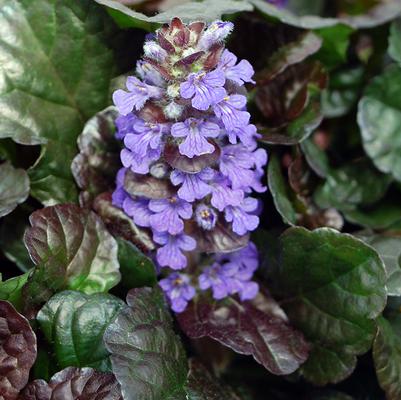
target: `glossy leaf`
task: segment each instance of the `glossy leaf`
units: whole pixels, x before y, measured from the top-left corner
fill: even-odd
[[[395,179],[401,182],[401,139],[399,133],[401,126],[401,68],[393,66],[385,71],[384,74],[374,79],[372,83],[368,86],[363,98],[359,101],[358,121],[361,132],[364,148],[366,152],[378,169],[382,172],[392,174]]]
[[[26,273],[9,279],[5,281],[1,281],[1,273],[0,276],[0,300],[5,300],[11,303],[17,310],[21,310],[22,304],[22,289],[28,279],[30,272]]]
[[[8,214],[15,209],[18,205],[26,200],[29,194],[30,186],[28,175],[23,169],[16,169],[8,162],[0,164],[0,218]]]
[[[260,294],[254,302],[248,302],[239,303],[232,297],[220,302],[213,302],[205,298],[200,298],[196,301],[191,302],[183,313],[177,314],[178,322],[187,336],[196,339],[204,337],[209,337],[241,354],[251,355],[269,371],[277,375],[283,375],[292,373],[306,360],[308,353],[308,346],[301,334],[289,326],[278,304],[272,299]]]
[[[386,398],[389,400],[396,400],[400,398],[401,394],[401,340],[399,331],[395,331],[389,321],[382,317],[377,320],[378,326],[378,332],[374,342],[373,355],[377,376],[381,387],[386,393]]]
[[[139,12],[134,11],[120,2],[115,0],[95,0],[100,4],[110,8],[116,12],[115,16],[117,21],[125,27],[142,27],[149,28],[149,24],[156,24],[169,23],[172,18],[178,17],[184,22],[189,22],[201,20],[204,21],[213,21],[220,18],[223,14],[230,14],[243,11],[251,11],[253,7],[246,1],[242,0],[221,0],[218,2],[211,0],[205,0],[201,3],[191,2],[173,7],[168,10],[152,16],[148,16]],[[143,22],[148,23],[143,25]]]
[[[115,131],[114,123],[118,113],[114,107],[109,107],[98,113],[86,123],[82,132],[78,139],[79,154],[73,160],[71,166],[72,172],[77,183],[81,190],[80,197],[81,204],[90,206],[95,196],[108,190],[114,186],[115,178],[117,172],[120,166],[119,151],[119,145],[114,135]]]
[[[83,367],[91,367],[108,373],[111,369],[108,353],[103,344],[103,334],[108,325],[113,322],[117,314],[124,305],[123,301],[111,295],[102,293],[89,295],[73,291],[65,291],[56,294],[42,307],[37,316],[39,324],[54,353],[59,367],[64,369],[68,366]]]
[[[359,236],[363,241],[371,246],[376,250],[383,261],[386,269],[387,277],[387,292],[389,296],[401,296],[401,237],[397,236],[392,236],[391,234],[373,235],[366,235],[363,233]]]
[[[141,288],[132,290],[128,293],[127,300],[128,306],[120,311],[116,319],[106,330],[104,338],[106,347],[111,354],[111,360],[114,373],[121,386],[122,393],[125,400],[185,400],[186,396],[184,389],[187,373],[187,363],[185,353],[179,338],[173,331],[171,317],[166,307],[163,295],[159,289]]]
[[[54,400],[58,399],[69,400],[92,400],[96,399],[113,400],[123,400],[118,383],[113,374],[98,372],[91,368],[81,368],[69,367],[55,374],[48,383],[43,380],[36,380],[28,384],[19,398],[19,400]]]
[[[68,0],[61,4],[44,0],[32,2],[21,0],[1,0],[0,5],[0,34],[2,41],[0,52],[5,80],[0,90],[0,137],[10,137],[17,142],[30,145],[43,143],[43,150],[40,158],[30,172],[32,195],[47,205],[58,202],[75,201],[77,193],[70,170],[70,163],[76,152],[76,139],[86,119],[107,105],[109,84],[113,74],[113,54],[106,42],[111,37],[113,25],[105,13],[91,0],[76,1]]]
[[[121,237],[137,246],[142,251],[146,253],[155,249],[155,245],[148,230],[136,226],[131,218],[126,215],[122,210],[112,205],[111,197],[111,193],[104,193],[96,198],[93,205],[96,212],[102,219],[111,233],[115,236]]]
[[[303,228],[290,228],[280,237],[281,249],[278,266],[273,273],[272,279],[276,286],[277,293],[283,298],[281,303],[291,322],[296,328],[300,329],[315,346],[312,351],[311,357],[303,367],[308,379],[319,384],[339,381],[352,371],[355,361],[355,355],[362,354],[370,348],[375,332],[374,320],[382,311],[386,303],[386,292],[385,288],[386,276],[384,266],[378,255],[373,249],[354,237],[326,228],[309,231]],[[328,369],[326,362],[329,353],[339,360],[335,362],[336,368]],[[317,355],[316,345],[319,346]]]
[[[37,352],[36,345],[36,337],[28,322],[23,316],[19,314],[9,302],[0,300],[0,394],[4,400],[16,400],[20,391],[28,382],[30,370],[35,360]]]
[[[391,26],[391,30],[389,40],[389,47],[388,51],[391,57],[396,61],[401,64],[401,19],[398,19],[393,22]]]
[[[118,248],[118,258],[120,266],[120,271],[122,276],[121,283],[127,288],[131,288],[147,286],[154,286],[157,281],[155,266],[149,257],[146,256],[133,244],[121,238],[117,238]]]
[[[24,239],[32,259],[37,265],[26,286],[26,306],[31,306],[45,302],[55,292],[65,289],[78,290],[88,294],[107,291],[117,284],[120,279],[119,266],[117,256],[118,247],[113,237],[109,234],[101,220],[92,212],[80,208],[74,205],[67,204],[49,207],[36,211],[31,215],[30,220],[32,227],[26,231]]]

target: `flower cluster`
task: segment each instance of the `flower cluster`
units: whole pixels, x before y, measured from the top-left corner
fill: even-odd
[[[113,195],[113,204],[123,209],[139,227],[151,229],[157,248],[156,259],[159,266],[175,271],[159,282],[176,312],[183,311],[195,293],[195,276],[199,274],[197,286],[201,290],[211,289],[216,300],[236,292],[243,300],[253,298],[259,287],[251,279],[257,267],[257,255],[255,247],[248,243],[248,232],[255,230],[259,223],[259,202],[250,195],[252,191],[263,192],[267,189],[261,183],[267,158],[265,150],[257,147],[258,134],[255,126],[250,123],[250,115],[246,110],[246,94],[245,83],[252,83],[253,69],[247,60],[238,61],[236,56],[224,47],[224,41],[234,27],[231,22],[216,21],[207,26],[202,21],[186,25],[176,18],[147,38],[144,47],[144,58],[137,63],[136,76],[127,77],[126,90],[117,90],[112,97],[120,114],[116,121],[117,136],[125,144],[120,156],[123,166],[117,177],[117,187]],[[188,266],[188,253],[197,254],[196,266]],[[207,257],[211,265],[203,267],[202,254],[218,253]],[[188,268],[189,275],[176,272]]]

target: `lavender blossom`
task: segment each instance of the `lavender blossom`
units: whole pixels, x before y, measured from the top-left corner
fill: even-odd
[[[122,141],[124,146],[121,152],[122,169],[118,173],[112,203],[123,210],[139,228],[151,231],[156,248],[155,260],[163,277],[159,282],[174,312],[183,312],[198,290],[211,290],[215,300],[234,295],[245,301],[255,297],[260,287],[251,279],[258,266],[257,248],[250,243],[241,250],[233,251],[238,245],[237,236],[243,236],[256,229],[259,223],[260,203],[250,195],[254,192],[263,193],[267,188],[262,184],[267,157],[266,150],[257,147],[257,140],[260,136],[246,109],[246,85],[253,83],[253,68],[247,60],[240,60],[232,53],[224,48],[224,41],[234,27],[231,22],[216,21],[205,27],[204,23],[184,24],[176,17],[169,26],[165,25],[154,34],[147,36],[144,46],[145,59],[137,62],[136,75],[127,78],[127,90],[117,90],[112,97],[120,114],[116,121],[116,137]],[[224,253],[210,254],[217,237]],[[137,191],[141,196],[133,196],[125,190],[125,184]],[[185,274],[175,272],[186,269]]]

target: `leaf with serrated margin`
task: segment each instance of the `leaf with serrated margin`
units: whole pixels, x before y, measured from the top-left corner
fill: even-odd
[[[104,339],[107,350],[111,353],[112,370],[121,386],[122,393],[125,400],[182,400],[186,399],[184,387],[187,375],[187,362],[184,349],[179,338],[172,329],[172,320],[165,303],[163,293],[158,289],[141,288],[133,289],[128,293],[127,300],[128,306],[121,310],[114,322],[110,324],[105,333]]]
[[[26,231],[24,241],[32,259],[37,266],[25,286],[25,307],[31,310],[47,300],[56,292],[66,289],[77,290],[89,294],[100,292],[106,292],[117,284],[120,279],[119,265],[117,255],[118,247],[114,238],[109,234],[104,225],[97,215],[90,211],[71,204],[65,204],[45,208],[35,211],[30,218],[31,228]]]
[[[251,355],[268,370],[277,375],[286,375],[295,371],[307,359],[309,347],[301,334],[293,329],[286,321],[282,311],[274,300],[261,294],[253,302],[247,301],[239,304],[233,297],[220,302],[212,302],[208,299],[202,297],[195,301],[191,302],[183,313],[177,314],[178,321],[185,334],[192,338],[197,339],[203,337],[209,337],[241,354]]]
[[[23,316],[19,314],[9,302],[0,300],[0,395],[3,400],[16,400],[20,391],[28,382],[30,370],[36,358],[37,353],[36,342],[36,337],[28,322]]]
[[[316,346],[312,350],[310,359],[304,364],[303,368],[308,379],[320,385],[338,381],[346,376],[346,371],[351,372],[355,363],[355,356],[364,353],[370,348],[376,329],[374,320],[382,311],[386,303],[386,276],[383,263],[374,249],[349,234],[342,234],[332,229],[326,228],[311,231],[297,227],[288,229],[280,238],[281,248],[277,265],[271,276],[277,295],[282,299],[281,303],[292,324],[303,332],[308,340]],[[321,369],[327,358],[327,351],[339,360],[336,367],[326,368],[323,374]]]
[[[89,295],[74,291],[63,291],[52,297],[42,308],[37,315],[37,319],[42,330],[51,347],[60,368],[64,368],[68,366],[85,367],[91,367],[104,372],[110,372],[111,368],[109,360],[109,354],[103,345],[103,335],[106,328],[114,319],[124,304],[122,300],[109,294],[100,293]]]

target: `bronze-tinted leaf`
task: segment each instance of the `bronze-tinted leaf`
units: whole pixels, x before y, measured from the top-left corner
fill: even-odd
[[[131,196],[138,196],[147,198],[152,199],[163,199],[171,197],[175,195],[176,191],[172,185],[169,180],[161,179],[156,178],[150,175],[143,175],[137,174],[128,169],[125,175],[124,188]]]
[[[28,382],[30,370],[36,358],[37,353],[36,344],[36,337],[28,322],[23,316],[19,314],[9,302],[0,300],[0,398],[4,400],[13,400],[17,399],[19,392]]]
[[[78,140],[79,153],[73,160],[71,166],[72,172],[76,182],[81,190],[80,199],[81,205],[90,206],[95,196],[112,188],[114,184],[116,174],[120,165],[118,143],[114,136],[115,129],[114,123],[118,113],[114,107],[109,107],[97,114],[87,122]]]
[[[167,162],[171,167],[187,173],[196,173],[207,167],[214,165],[219,160],[221,153],[220,147],[218,146],[216,142],[212,140],[208,140],[215,148],[214,152],[210,154],[206,154],[189,158],[181,154],[177,146],[171,143],[167,144],[164,149],[164,157]]]
[[[290,327],[285,319],[279,316],[282,312],[277,303],[269,297],[259,294],[259,298],[252,302],[248,301],[241,303],[232,298],[219,302],[212,302],[204,297],[190,303],[188,307],[183,313],[177,314],[178,322],[185,333],[192,338],[199,338],[207,336],[215,340],[241,354],[251,355],[269,371],[278,375],[289,374],[295,371],[307,358],[309,346],[304,339],[302,334]]]
[[[24,390],[18,400],[123,400],[119,385],[113,374],[99,372],[91,368],[82,368],[68,367],[54,375],[48,383],[42,380],[36,380],[30,383]]]
[[[134,244],[142,251],[146,253],[155,249],[155,245],[149,231],[136,226],[132,219],[128,216],[120,209],[112,205],[111,193],[104,193],[96,197],[93,206],[96,213],[100,216],[110,232],[115,236],[119,236]]]

